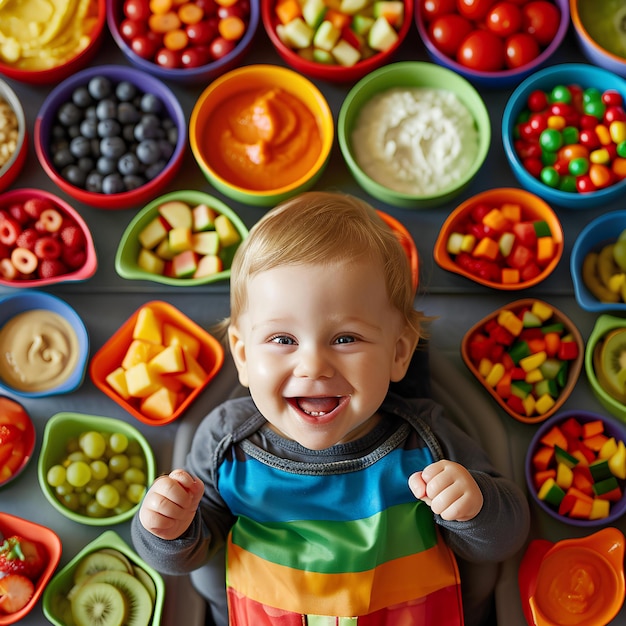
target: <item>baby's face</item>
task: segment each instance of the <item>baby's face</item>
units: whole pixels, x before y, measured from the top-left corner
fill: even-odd
[[[414,341],[400,314],[389,302],[381,268],[371,260],[365,260],[324,266],[312,265],[283,266],[261,272],[251,278],[248,285],[248,307],[229,333],[232,352],[242,384],[248,386],[257,407],[274,428],[283,435],[310,449],[320,450],[361,436],[376,424],[378,409],[386,394],[391,380],[399,380],[404,374],[414,347]]]

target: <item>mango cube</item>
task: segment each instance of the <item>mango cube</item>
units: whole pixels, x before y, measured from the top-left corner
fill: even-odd
[[[124,399],[129,400],[130,396],[126,382],[125,369],[122,367],[118,367],[105,377],[106,382],[112,387],[114,391]]]
[[[157,344],[163,344],[161,324],[157,318],[154,311],[151,307],[143,306],[138,312],[132,336],[133,339],[139,339]]]
[[[141,398],[146,397],[158,390],[161,386],[157,373],[150,368],[147,363],[139,363],[126,371],[125,375],[129,396]]]
[[[164,322],[163,327],[163,342],[165,346],[176,345],[180,345],[186,352],[196,359],[197,359],[200,351],[200,343],[198,339],[189,333],[178,327],[168,322]]]
[[[166,387],[162,386],[154,392],[141,401],[140,408],[143,414],[156,420],[169,418],[175,412],[177,404],[177,393]]]
[[[190,354],[186,352],[183,352],[185,360],[185,371],[175,375],[176,379],[182,382],[189,387],[193,389],[201,386],[206,378],[207,374],[206,372],[199,362]]]
[[[138,339],[134,339],[131,343],[124,356],[121,366],[126,370],[139,363],[143,362],[147,362],[159,353],[163,349],[161,345]]]
[[[152,370],[160,374],[169,373],[176,373],[184,371],[185,367],[185,363],[183,355],[183,351],[180,345],[174,344],[165,348],[161,351],[149,361],[149,365]]]

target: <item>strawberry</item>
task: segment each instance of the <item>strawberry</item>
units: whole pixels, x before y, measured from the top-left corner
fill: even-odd
[[[22,430],[13,424],[2,424],[0,427],[0,444],[11,443],[21,438],[22,436]]]
[[[34,586],[33,582],[23,575],[11,574],[0,579],[0,613],[4,612],[8,614],[14,613],[20,610],[28,604],[34,593]]]
[[[9,574],[18,574],[23,576],[35,582],[43,570],[47,560],[47,556],[42,545],[37,542],[31,541],[17,535],[6,538],[0,546],[0,571]],[[0,579],[0,583],[7,578]]]

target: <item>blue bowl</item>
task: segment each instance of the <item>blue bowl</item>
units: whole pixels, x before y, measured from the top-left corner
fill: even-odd
[[[45,310],[56,314],[63,318],[72,328],[76,335],[76,349],[77,353],[75,362],[68,376],[62,379],[59,375],[57,383],[50,381],[50,386],[40,389],[30,389],[17,387],[0,374],[0,389],[23,398],[37,398],[70,393],[79,388],[84,379],[88,362],[90,344],[88,332],[82,320],[75,310],[66,302],[60,298],[51,294],[34,290],[25,290],[7,296],[0,299],[0,335],[7,323],[20,314],[33,310]],[[31,343],[28,349],[34,351],[39,351],[43,349]],[[48,358],[44,354],[41,358]]]
[[[619,92],[626,102],[626,80],[607,70],[592,65],[573,63],[547,67],[526,78],[512,93],[506,104],[502,119],[502,139],[506,156],[514,175],[523,187],[541,197],[550,203],[569,209],[586,209],[604,206],[623,197],[626,192],[626,180],[590,193],[574,193],[552,188],[531,175],[524,167],[515,150],[513,132],[517,118],[527,106],[528,96],[535,90],[549,91],[557,85],[577,84],[583,89],[593,87],[603,91],[611,89]]]
[[[561,18],[558,30],[552,42],[546,47],[541,52],[532,62],[519,68],[492,72],[474,70],[459,63],[454,59],[441,52],[435,45],[430,37],[426,23],[423,16],[422,2],[416,2],[415,15],[415,21],[420,37],[426,48],[427,53],[432,61],[456,72],[477,86],[496,89],[505,89],[519,84],[521,80],[545,65],[561,45],[569,28],[570,18],[569,0],[554,0],[561,13]]]
[[[584,310],[597,313],[615,312],[626,313],[626,304],[622,301],[616,303],[600,301],[585,285],[582,278],[582,266],[586,255],[593,251],[599,251],[603,245],[615,241],[620,232],[626,228],[626,210],[619,210],[604,214],[593,220],[583,228],[575,240],[570,256],[570,271],[577,303]]]

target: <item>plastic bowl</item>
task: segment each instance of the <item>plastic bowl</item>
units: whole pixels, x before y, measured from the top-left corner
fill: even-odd
[[[548,446],[540,441],[547,436],[550,441],[562,441],[561,434],[570,437],[561,431],[557,440],[553,436],[555,427],[564,427],[569,434],[568,426],[563,424],[573,417],[580,426],[600,420],[603,425],[603,435],[607,438],[615,438],[616,442],[622,441],[626,444],[626,424],[609,416],[587,411],[572,410],[556,414],[539,426],[529,445],[525,460],[525,473],[528,489],[533,500],[541,510],[562,523],[582,528],[588,528],[613,524],[626,513],[626,498],[622,494],[617,501],[611,501],[608,515],[594,520],[584,516],[584,510],[579,508],[579,513],[567,514],[559,514],[559,505],[550,503],[539,498],[538,480],[543,481],[544,476],[536,473],[543,470],[545,463],[539,451],[545,447],[553,447],[553,445]],[[559,447],[576,445],[584,439],[582,433],[571,436],[568,444],[556,443]],[[585,448],[583,457],[593,451],[593,458],[597,458],[599,452],[588,447],[597,445],[591,442]],[[556,469],[557,463],[553,458],[548,463],[547,469]],[[623,479],[617,478],[618,485],[623,492],[626,483]],[[578,489],[584,492],[592,486],[581,488],[582,481],[577,478]],[[593,483],[591,475],[584,471],[584,476]],[[581,470],[584,461],[579,461]],[[565,487],[563,491],[567,493],[569,488]],[[567,452],[571,451],[572,447],[567,447]]]
[[[40,199],[48,201],[56,211],[60,213],[65,222],[55,232],[45,232],[46,236],[51,236],[60,243],[60,259],[62,266],[60,273],[52,275],[40,274],[42,264],[40,259],[36,270],[28,274],[17,273],[13,278],[9,278],[15,269],[10,259],[11,250],[19,246],[17,241],[12,247],[6,246],[6,254],[0,254],[0,284],[9,287],[37,288],[58,283],[84,281],[90,278],[95,274],[98,264],[94,242],[89,228],[80,213],[64,200],[50,192],[31,188],[12,190],[0,195],[0,210],[4,210],[10,215],[10,206],[21,205],[29,199]],[[82,235],[82,241],[72,248],[66,246],[62,233],[67,226],[78,227]],[[17,225],[21,231],[34,226],[36,219],[26,216],[27,223]]]
[[[54,415],[46,422],[41,449],[38,460],[38,479],[41,490],[48,501],[57,511],[72,521],[91,526],[111,526],[130,520],[139,508],[140,504],[136,504],[124,511],[104,517],[93,517],[71,510],[58,499],[54,488],[47,483],[47,473],[51,467],[63,461],[67,456],[67,444],[84,432],[93,431],[104,433],[123,433],[130,442],[137,442],[145,462],[143,470],[146,477],[146,487],[150,487],[156,476],[156,463],[152,449],[146,438],[134,427],[123,420],[113,418],[69,412],[62,412]]]
[[[282,26],[275,12],[276,0],[262,0],[261,5],[261,15],[265,30],[276,51],[285,62],[299,72],[313,78],[336,83],[344,83],[357,81],[374,70],[390,62],[403,42],[407,38],[413,20],[414,0],[404,0],[404,15],[402,23],[397,31],[397,38],[393,44],[384,51],[375,53],[350,65],[333,64],[318,62],[313,59],[311,54],[299,54],[297,50],[285,44],[277,32],[277,25]]]
[[[518,85],[520,81],[546,64],[554,55],[561,45],[568,30],[570,21],[569,0],[554,0],[554,4],[559,8],[561,16],[559,26],[555,36],[547,46],[541,48],[541,52],[533,61],[518,68],[498,71],[483,71],[475,70],[463,65],[437,48],[430,35],[421,3],[418,3],[415,13],[415,22],[421,39],[424,43],[429,57],[435,62],[456,72],[478,86],[487,88],[504,89]]]
[[[77,42],[71,53],[60,62],[48,67],[34,68],[28,64],[11,64],[0,62],[0,74],[4,75],[13,80],[36,85],[46,85],[56,83],[67,78],[86,66],[92,60],[99,48],[105,32],[106,18],[106,0],[92,0],[90,4],[84,7],[89,9],[87,15],[77,9],[73,11],[76,23],[81,25],[85,34],[89,28],[89,39],[86,43],[83,38]],[[67,42],[62,32],[54,36],[50,40],[62,49],[67,47]],[[27,16],[29,11],[37,11],[38,3],[34,3],[34,8],[26,8],[27,2],[20,3],[23,11]],[[35,27],[43,27],[43,23],[35,23]],[[6,8],[7,13],[11,10]],[[41,55],[44,59],[46,55]]]
[[[626,46],[623,42],[624,33],[622,32],[622,43],[621,47],[623,54],[619,55],[606,48],[606,41],[601,38],[609,36],[615,37],[618,29],[618,24],[623,23],[626,16],[626,10],[619,0],[611,2],[607,1],[599,4],[592,9],[588,3],[581,4],[581,0],[570,0],[570,7],[571,19],[579,46],[585,57],[592,63],[622,76],[626,78]]]
[[[94,356],[90,365],[90,375],[94,384],[129,413],[142,422],[154,426],[165,425],[179,418],[221,369],[224,359],[224,350],[220,342],[209,333],[169,303],[160,301],[151,301],[142,306],[122,325]],[[166,417],[155,417],[142,407],[139,397],[130,397],[126,399],[106,381],[110,373],[121,367],[133,340],[133,335],[140,314],[143,308],[150,309],[158,326],[162,328],[167,323],[189,335],[196,341],[199,351],[195,359],[202,369],[199,373],[197,386],[193,387],[186,385],[180,389],[173,412]],[[187,368],[192,367],[187,359],[184,364]]]
[[[536,90],[549,92],[557,85],[579,85],[582,89],[595,88],[601,91],[610,90],[617,90],[626,102],[626,81],[618,75],[599,67],[585,64],[572,63],[551,66],[540,70],[527,78],[515,89],[506,103],[502,119],[502,139],[506,156],[515,177],[523,187],[541,197],[551,204],[570,209],[585,209],[602,207],[623,197],[626,192],[626,178],[612,185],[587,193],[570,192],[549,186],[533,176],[523,165],[515,149],[515,126],[521,114],[527,110],[527,101],[530,94]]]
[[[195,67],[166,67],[142,57],[135,53],[120,31],[123,15],[123,2],[119,0],[113,0],[107,4],[107,20],[109,28],[115,42],[130,63],[139,69],[154,75],[165,81],[172,81],[186,84],[199,83],[207,83],[216,78],[223,73],[241,64],[251,48],[260,22],[260,9],[258,0],[247,3],[249,7],[249,14],[245,32],[233,49],[220,58]]]
[[[45,548],[48,560],[42,573],[36,582],[34,594],[29,601],[21,610],[11,614],[0,614],[0,626],[7,626],[18,623],[24,619],[36,605],[51,579],[60,561],[62,553],[62,544],[60,538],[52,529],[23,518],[0,511],[0,536],[9,537],[13,535],[19,535],[28,540],[37,542]]]
[[[191,150],[201,170],[213,187],[235,201],[258,206],[272,206],[300,192],[310,189],[321,176],[329,160],[334,138],[334,125],[333,116],[326,99],[319,89],[306,78],[295,71],[281,66],[261,64],[245,66],[231,71],[219,77],[204,90],[194,105],[190,118],[189,131]],[[213,117],[216,110],[222,105],[232,106],[233,99],[246,92],[266,93],[270,90],[276,90],[300,101],[312,114],[317,125],[316,132],[320,139],[320,150],[315,158],[311,157],[309,170],[302,168],[292,178],[286,177],[278,187],[267,188],[264,182],[254,187],[253,183],[246,185],[235,182],[228,167],[222,163],[223,150],[207,139],[210,127],[215,124]],[[272,180],[276,173],[254,168],[255,173],[259,172],[258,181]],[[285,154],[277,159],[283,166],[299,158]],[[284,107],[285,115],[294,110],[279,102],[278,110]],[[286,125],[280,120],[276,128],[289,128],[290,121]],[[248,143],[244,138],[237,138],[246,150]],[[224,152],[231,149],[232,142],[226,146]],[[299,124],[297,116],[294,123]]]
[[[249,230],[233,210],[217,198],[199,191],[186,190],[169,193],[155,199],[137,213],[127,227],[120,240],[115,259],[115,267],[118,274],[123,278],[131,280],[147,280],[163,284],[182,287],[202,285],[229,279],[232,259],[239,242],[219,249],[218,255],[222,262],[221,270],[199,277],[177,277],[169,273],[165,274],[147,270],[139,264],[139,257],[142,247],[139,237],[140,233],[159,216],[159,207],[168,202],[183,202],[192,209],[199,205],[205,205],[213,209],[218,213],[227,217],[238,233],[241,241],[247,236]],[[197,254],[194,258],[194,266],[198,259]],[[151,250],[158,248],[159,241]]]
[[[38,159],[47,175],[62,190],[74,198],[92,207],[114,210],[127,208],[144,204],[161,192],[174,178],[182,163],[187,143],[187,125],[185,116],[181,106],[171,89],[155,77],[135,68],[115,65],[103,65],[89,68],[78,72],[55,87],[45,99],[39,111],[35,122],[34,135],[35,148]],[[71,96],[75,89],[86,86],[91,79],[102,75],[116,85],[123,81],[128,81],[143,93],[156,95],[163,103],[167,115],[173,122],[177,130],[176,144],[166,166],[157,175],[138,187],[119,193],[102,193],[88,190],[70,183],[60,173],[54,162],[54,155],[51,151],[51,141],[57,114],[61,106],[71,100]]]
[[[529,298],[515,301],[497,309],[478,322],[465,333],[461,345],[461,356],[468,369],[505,412],[518,421],[529,424],[536,424],[544,421],[558,411],[573,391],[582,369],[585,347],[581,334],[571,320],[554,306],[540,300]],[[521,348],[553,325],[562,327],[555,329],[561,339],[570,336],[576,347],[567,357],[544,348],[548,356],[541,376],[550,382],[547,393],[551,400],[543,397],[547,391],[536,386],[516,383],[515,379],[507,380],[509,371],[512,379],[514,372],[510,368],[512,363],[523,357],[524,352]],[[519,318],[521,313],[532,308],[535,303],[552,310],[552,314],[544,320],[529,320],[522,329],[509,332],[514,326],[506,322],[502,323],[501,312],[509,311]],[[506,371],[501,379],[490,371],[487,363],[495,364],[502,363]],[[523,400],[529,404],[520,406],[519,398],[526,394],[542,401],[541,410],[536,407],[534,401]],[[517,359],[510,356],[502,358],[502,351],[508,354],[512,350]],[[529,352],[534,355],[541,349],[533,345]],[[559,360],[562,368],[557,371]],[[547,385],[545,379],[541,385]]]
[[[164,581],[161,575],[141,559],[117,533],[111,530],[106,530],[94,540],[88,544],[57,573],[46,588],[42,598],[43,611],[48,621],[56,626],[66,626],[69,622],[65,616],[71,609],[67,595],[73,586],[74,574],[81,561],[90,554],[100,550],[111,551],[115,554],[120,553],[130,562],[131,569],[136,573],[136,568],[141,568],[147,575],[147,579],[143,577],[139,579],[147,585],[145,589],[150,589],[149,594],[153,594],[153,607],[150,622],[151,626],[159,626],[162,620],[166,590]]]
[[[15,147],[11,145],[12,151],[6,160],[3,159],[0,169],[0,192],[10,187],[21,171],[25,162],[28,150],[28,135],[26,119],[22,105],[19,98],[9,84],[0,79],[0,105],[3,100],[10,109],[8,112],[3,112],[0,116],[4,125],[5,130],[3,135],[7,136],[7,130],[13,126],[11,118],[11,110],[15,118],[16,130],[17,134],[15,138]],[[4,148],[6,139],[3,139],[0,148]]]
[[[21,474],[28,464],[32,457],[36,440],[35,427],[29,414],[21,404],[7,396],[0,396],[0,430],[4,424],[11,428],[15,426],[20,430],[19,438],[0,445],[0,488],[6,486]]]
[[[14,320],[21,314],[39,310],[55,315],[48,319],[49,326],[44,327],[45,332],[41,336],[50,336],[49,345],[44,338],[40,345],[36,339],[29,339],[30,331],[26,330],[27,336],[20,341],[19,349],[13,351],[18,360],[24,351],[28,351],[32,362],[34,354],[37,360],[50,361],[43,353],[52,349],[59,351],[69,363],[70,374],[63,378],[63,371],[36,374],[32,371],[25,384],[17,383],[13,377],[0,377],[0,389],[11,394],[25,398],[36,398],[71,393],[80,387],[84,379],[88,362],[90,342],[86,327],[77,312],[65,301],[55,295],[35,290],[24,290],[0,298],[0,337],[6,333],[7,342],[21,336],[23,332]],[[55,323],[57,316],[61,318],[75,331],[75,350],[63,325],[59,326]],[[9,323],[17,325],[13,328],[5,328]]]
[[[404,208],[428,208],[443,204],[463,191],[470,183],[484,162],[488,152],[491,138],[490,118],[482,98],[470,83],[452,71],[431,63],[407,61],[389,64],[374,71],[362,79],[351,89],[341,105],[338,121],[338,139],[342,155],[350,171],[360,186],[372,196],[385,203]],[[423,88],[453,92],[456,96],[467,108],[473,117],[478,137],[477,153],[474,161],[460,177],[435,193],[421,194],[412,194],[398,191],[375,180],[366,173],[355,156],[353,144],[353,134],[362,108],[376,95],[395,88]]]
[[[495,289],[506,291],[526,289],[543,281],[553,272],[562,257],[563,249],[563,232],[561,222],[550,206],[537,196],[529,192],[515,188],[494,188],[480,193],[466,200],[453,210],[445,220],[441,228],[433,250],[434,258],[438,265],[446,270],[460,275],[482,285]],[[506,204],[519,205],[522,209],[522,221],[527,222],[543,221],[547,223],[554,244],[553,257],[542,265],[535,264],[537,273],[532,272],[532,277],[518,282],[502,282],[500,275],[496,281],[489,275],[476,274],[457,261],[460,255],[452,254],[448,248],[449,237],[454,233],[464,234],[469,223],[478,223],[471,218],[474,208],[484,205],[493,208],[500,208]],[[497,231],[490,239],[497,243],[502,233]],[[500,251],[495,261],[499,261],[503,258]],[[519,268],[522,275],[525,270],[523,266]],[[537,248],[529,248],[535,253]],[[531,266],[527,261],[525,267]]]
[[[419,255],[414,241],[410,233],[402,223],[387,213],[377,209],[378,214],[383,220],[394,232],[402,245],[410,264],[413,288],[416,293],[419,282]]]
[[[620,297],[615,301],[602,301],[588,288],[583,280],[583,264],[586,257],[590,252],[598,253],[604,246],[615,242],[620,233],[626,229],[626,210],[619,210],[606,213],[589,222],[580,232],[574,242],[570,257],[570,269],[576,300],[579,306],[585,310],[596,313],[609,312],[626,312],[626,302]],[[606,289],[605,285],[598,279],[598,283]]]

